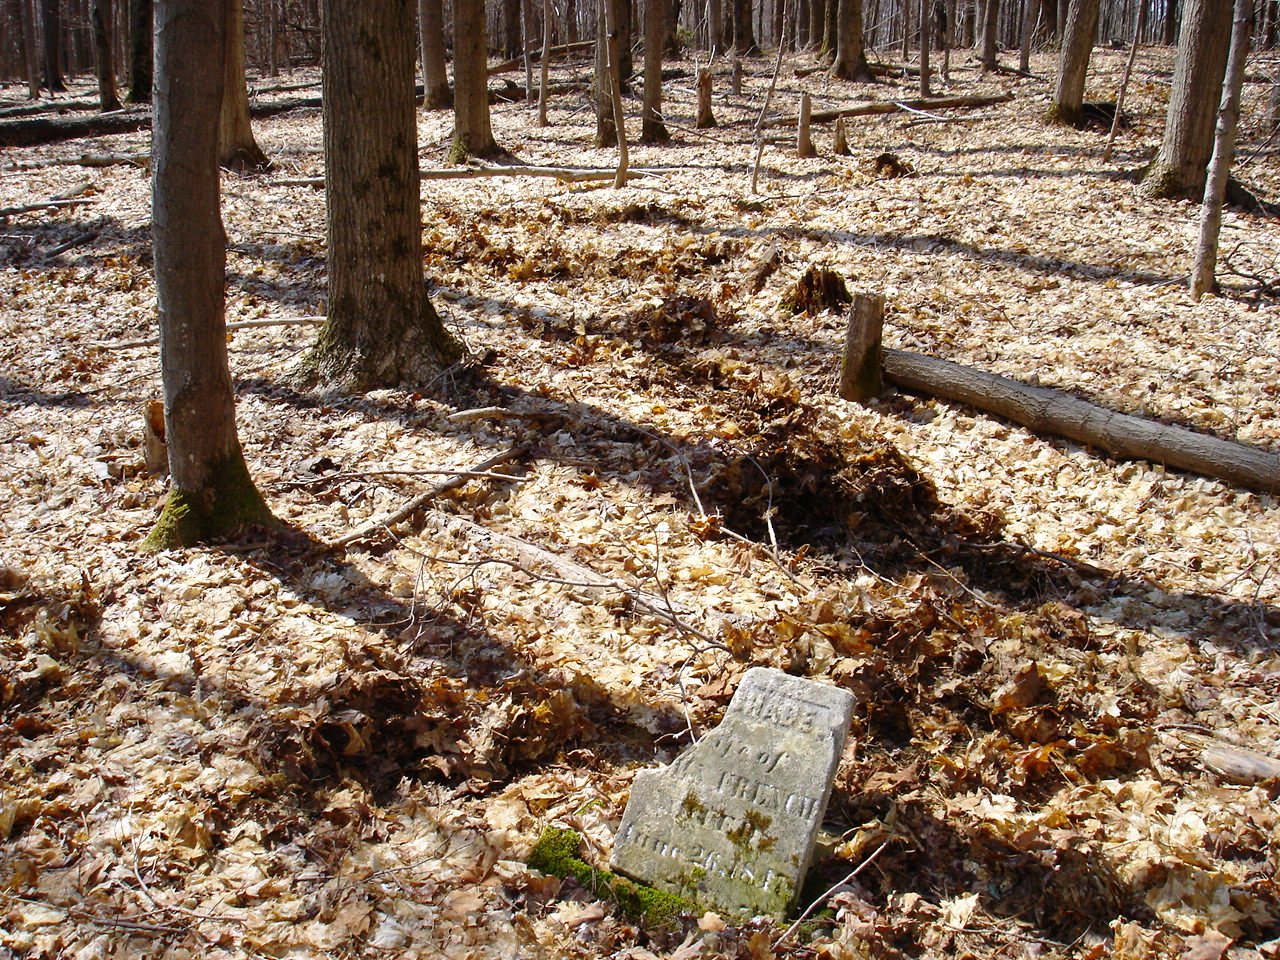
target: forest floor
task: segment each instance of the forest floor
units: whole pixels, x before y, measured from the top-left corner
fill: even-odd
[[[631,148],[632,165],[664,169],[625,188],[524,178],[424,182],[425,260],[436,305],[484,367],[423,389],[355,397],[297,391],[289,379],[316,327],[262,325],[228,334],[240,429],[251,470],[289,534],[253,534],[228,547],[142,554],[167,484],[143,468],[143,404],[160,396],[146,168],[16,164],[149,149],[147,132],[7,151],[0,160],[0,208],[42,201],[76,188],[83,205],[9,216],[0,238],[0,957],[901,957],[1280,957],[1278,781],[1222,773],[1224,749],[1280,757],[1280,508],[1276,498],[1142,462],[1121,462],[950,403],[892,390],[864,407],[834,393],[845,319],[839,312],[793,312],[783,304],[805,268],[818,263],[887,298],[886,343],[1072,392],[1113,408],[1280,450],[1280,222],[1230,210],[1224,219],[1224,294],[1193,303],[1185,290],[1199,205],[1143,199],[1131,178],[1160,142],[1172,51],[1142,50],[1115,158],[1101,161],[1105,132],[1045,125],[1051,58],[1035,58],[1036,77],[988,76],[960,55],[942,93],[1014,93],[1013,101],[978,110],[861,118],[850,124],[851,157],[831,155],[831,127],[816,128],[817,159],[769,144],[752,194],[753,132],[773,61],[750,59],[741,97],[720,82],[716,130],[692,131],[692,63],[666,87],[674,143]],[[837,683],[859,698],[812,883],[819,892],[884,847],[811,930],[707,914],[674,929],[645,929],[576,887],[523,865],[544,825],[574,826],[603,865],[635,771],[672,758],[717,722],[743,671],[758,663]],[[224,178],[229,322],[324,314],[324,193],[280,182],[322,173],[320,114],[302,109],[254,125],[276,172]],[[595,148],[587,94],[554,97],[549,128],[522,102],[494,106],[495,135],[522,163],[611,167],[616,152]],[[1257,63],[1246,91],[1241,176],[1265,197],[1280,198],[1280,166],[1260,122],[1273,64]],[[390,512],[434,483],[515,444],[525,455],[442,496],[374,541],[334,551],[324,545]],[[785,61],[774,111],[791,117],[803,88],[823,107],[915,95],[909,83],[853,85],[795,73]],[[423,166],[443,166],[452,115],[420,114]],[[1098,51],[1087,98],[1113,99],[1125,52]],[[757,291],[748,276],[771,245],[781,260]],[[900,178],[875,169],[886,151],[907,165]],[[571,63],[554,80],[586,80],[589,66]]]

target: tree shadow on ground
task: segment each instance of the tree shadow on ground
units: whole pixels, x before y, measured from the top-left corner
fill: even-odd
[[[1167,590],[1148,578],[1114,573],[1075,559],[1047,554],[1007,538],[999,527],[938,502],[931,483],[896,454],[879,456],[883,443],[871,437],[849,463],[851,452],[794,417],[787,400],[743,394],[700,361],[697,352],[643,343],[643,336],[599,321],[586,334],[604,339],[628,337],[653,359],[638,389],[648,391],[658,382],[670,397],[687,396],[710,402],[726,416],[754,425],[756,441],[737,443],[707,436],[690,440],[540,388],[502,379],[501,369],[465,371],[454,383],[447,401],[458,409],[496,408],[498,428],[486,432],[486,443],[527,443],[533,460],[592,464],[592,471],[675,498],[687,511],[718,513],[721,523],[767,547],[774,536],[786,555],[818,557],[835,570],[867,564],[889,577],[956,569],[966,584],[1013,606],[1041,604],[1046,598],[1070,598],[1101,619],[1135,628],[1170,620],[1190,640],[1211,639],[1245,650],[1280,641],[1280,607],[1206,593]],[[377,419],[393,418],[411,427],[474,442],[474,427],[400,401],[324,396],[324,404]],[[315,406],[319,397],[258,379],[238,388],[302,407]],[[568,325],[533,332],[559,342],[578,336]],[[788,446],[796,436],[804,439],[799,447]],[[503,308],[519,314],[514,303]]]

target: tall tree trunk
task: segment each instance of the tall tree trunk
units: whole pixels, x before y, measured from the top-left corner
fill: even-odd
[[[37,49],[34,0],[15,0],[20,24],[24,65],[28,86],[29,99],[38,100],[40,96],[40,73],[38,64],[39,56]]]
[[[863,46],[862,0],[839,0],[836,36],[836,58],[831,71],[833,77],[860,82],[870,81],[872,77]]]
[[[547,109],[548,101],[550,50],[552,43],[552,31],[554,15],[552,0],[543,0],[543,34],[542,55],[540,61],[540,76],[538,100],[538,125],[543,128],[549,124]]]
[[[110,0],[92,0],[91,9],[91,17],[95,56],[95,67],[101,112],[115,111],[122,108],[116,89],[112,28],[114,24]]]
[[[1178,42],[1178,16],[1180,0],[1166,0],[1163,24],[1163,43],[1167,46],[1172,46]]]
[[[61,69],[62,26],[59,0],[41,0],[40,10],[43,41],[43,59],[44,85],[50,92],[64,92],[66,88]]]
[[[492,155],[499,152],[492,130],[488,98],[487,53],[484,0],[454,0],[454,103],[455,125],[454,138],[450,153],[451,162],[461,162],[470,157]]]
[[[599,147],[611,147],[617,145],[617,133],[614,118],[610,76],[610,64],[608,48],[608,17],[605,6],[611,0],[597,0],[597,26],[594,63],[595,70],[594,85],[594,96],[596,112],[596,131],[594,143]]]
[[[982,47],[980,59],[983,71],[992,70],[997,64],[997,31],[999,22],[1000,0],[985,0],[984,9],[984,18],[982,34]]]
[[[424,80],[424,108],[430,110],[446,108],[452,105],[453,99],[447,75],[443,9],[442,0],[418,0],[418,13],[422,69]]]
[[[253,170],[265,171],[271,167],[270,162],[256,142],[251,124],[247,85],[245,76],[243,6],[241,0],[231,0],[225,3],[227,22],[225,33],[227,52],[224,62],[226,75],[221,107],[219,134],[219,162],[225,168],[238,171]]]
[[[1077,127],[1083,124],[1082,106],[1087,70],[1097,29],[1100,0],[1071,0],[1064,39],[1060,53],[1054,93],[1049,117],[1057,122]]]
[[[666,34],[667,0],[646,0],[645,16],[644,94],[643,99],[641,140],[648,144],[664,143],[669,140],[669,134],[662,119],[662,71],[663,49]]]
[[[723,12],[723,0],[708,0],[707,6],[708,12],[708,49],[723,52],[724,48],[723,39],[725,30]]]
[[[128,0],[129,5],[130,31],[129,56],[130,62],[130,87],[127,99],[130,104],[150,103],[152,94],[153,27],[153,0]]]
[[[1038,7],[1038,0],[1023,0],[1024,6],[1024,12],[1021,29],[1019,56],[1019,70],[1023,73],[1030,73],[1030,58],[1036,21],[1036,14]]]
[[[415,32],[405,27],[414,21],[414,0],[351,4],[338,0],[324,0],[322,89],[328,246],[328,318],[302,368],[304,382],[318,381],[347,390],[362,391],[405,383],[428,384],[460,356],[460,348],[446,330],[427,297],[422,264],[419,175],[414,94]],[[460,28],[484,8],[478,0],[465,14],[459,2]],[[483,28],[475,31],[483,55]]]
[[[919,92],[921,97],[928,97],[932,95],[930,84],[931,80],[930,69],[930,51],[932,30],[931,19],[931,14],[933,7],[933,0],[919,0],[920,38],[920,73]]]
[[[1240,100],[1249,48],[1252,13],[1252,0],[1236,0],[1228,62],[1216,125],[1214,148],[1207,174],[1197,251],[1190,284],[1191,296],[1196,299],[1215,289],[1215,274],[1222,209],[1226,194],[1235,147],[1236,131],[1240,109]]]
[[[226,347],[224,307],[225,239],[220,213],[218,154],[219,109],[223,90],[227,0],[162,0],[159,12],[153,152],[153,241],[171,490],[158,523],[145,543],[156,550],[223,537],[248,524],[273,522],[271,516],[250,477],[238,438]]]
[[[1142,188],[1147,195],[1154,197],[1198,197],[1203,195],[1206,168],[1213,149],[1213,132],[1226,64],[1231,32],[1231,0],[1189,0],[1185,8],[1163,140],[1159,152],[1145,173]]]
[[[733,49],[740,55],[751,55],[759,51],[753,28],[753,0],[733,0],[734,18],[734,42]]]

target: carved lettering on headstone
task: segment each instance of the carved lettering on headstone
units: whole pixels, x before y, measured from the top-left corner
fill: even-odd
[[[782,917],[795,905],[825,808],[850,722],[853,696],[837,687],[758,667],[747,671],[720,725],[666,768],[638,772],[615,843],[612,864],[621,873],[720,910]]]

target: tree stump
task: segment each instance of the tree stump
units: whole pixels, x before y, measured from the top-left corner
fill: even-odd
[[[801,95],[799,111],[797,139],[797,158],[808,158],[815,157],[817,153],[812,141],[810,131],[811,99],[807,92]]]
[[[854,294],[849,314],[849,321],[842,360],[839,394],[843,399],[860,402],[874,398],[883,391],[881,342],[885,299],[881,294]]]
[[[842,156],[849,156],[851,152],[848,145],[847,138],[847,129],[844,117],[841,117],[836,119],[834,138],[833,151],[835,155]]]
[[[712,74],[709,67],[705,67],[698,70],[696,87],[697,93],[697,103],[695,125],[696,129],[704,129],[716,126],[716,121],[712,112]]]
[[[731,75],[731,91],[734,96],[742,96],[744,73],[744,69],[740,60],[735,57],[732,62]]]

